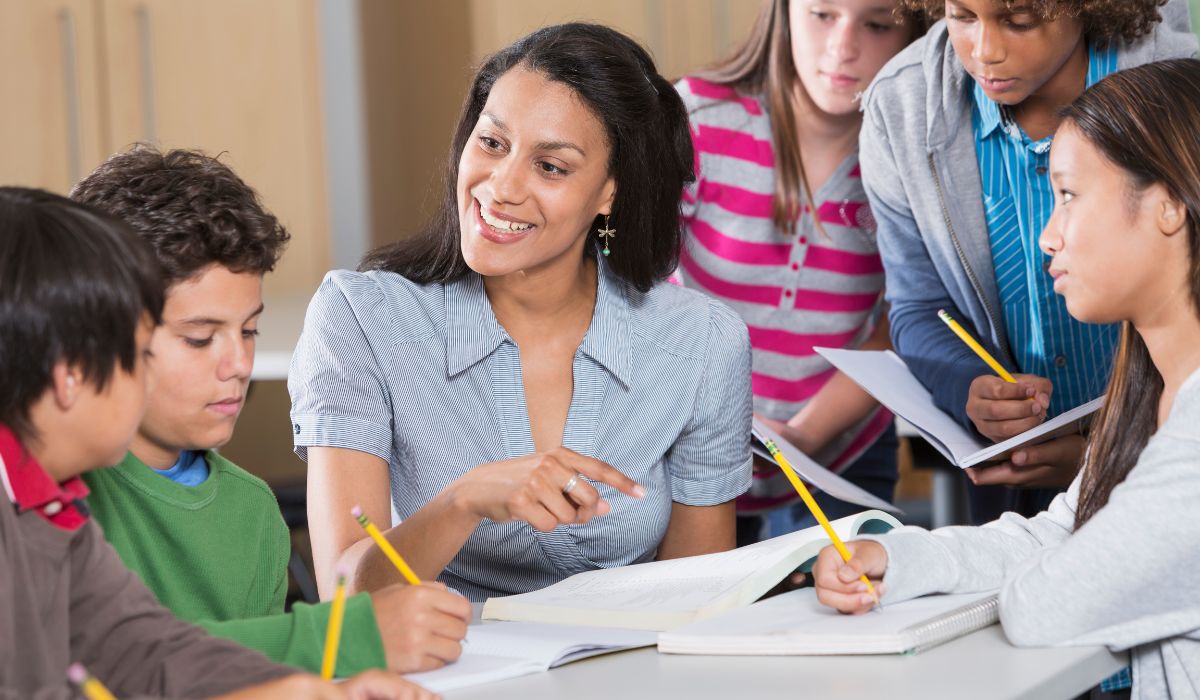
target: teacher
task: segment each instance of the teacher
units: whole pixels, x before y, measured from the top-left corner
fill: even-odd
[[[309,462],[307,513],[321,596],[332,595],[335,565],[348,565],[354,590],[375,590],[400,577],[349,514],[356,504],[375,522],[387,525],[393,507],[401,521],[384,534],[422,578],[435,578],[475,600],[539,589],[580,571],[727,550],[736,542],[733,500],[750,485],[750,353],[746,326],[733,311],[711,298],[664,282],[679,261],[681,192],[694,173],[686,107],[641,46],[614,30],[594,25],[570,24],[540,29],[487,59],[475,77],[455,132],[441,209],[424,232],[369,254],[357,272],[330,272],[311,303],[289,376],[295,451]]]

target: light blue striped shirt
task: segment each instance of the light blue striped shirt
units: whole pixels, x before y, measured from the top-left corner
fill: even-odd
[[[1048,413],[1055,415],[1101,395],[1107,384],[1119,335],[1119,325],[1082,324],[1069,316],[1063,298],[1053,292],[1053,281],[1047,271],[1050,258],[1038,249],[1038,239],[1053,212],[1054,202],[1048,171],[1052,136],[1033,142],[1016,122],[1009,107],[998,105],[977,84],[974,89],[973,123],[983,189],[983,198],[1006,333],[1020,372],[1050,378],[1054,388]],[[1117,70],[1117,51],[1114,43],[1103,49],[1089,44],[1088,87]]]
[[[751,479],[750,426],[750,350],[746,326],[731,309],[695,291],[663,283],[643,294],[615,277],[602,262],[592,322],[573,360],[574,387],[562,445],[610,464],[642,484],[649,494],[640,502],[602,484],[597,487],[613,507],[611,514],[543,533],[522,522],[496,523],[485,519],[439,578],[473,600],[539,589],[580,571],[652,560],[666,530],[673,503],[715,506],[746,492]],[[479,275],[472,273],[452,283],[417,285],[395,273],[334,271],[328,275],[310,305],[289,374],[295,451],[303,458],[308,446],[335,446],[363,451],[389,461],[392,504],[401,518],[409,517],[457,478],[477,466],[534,453],[517,346],[495,318]]]

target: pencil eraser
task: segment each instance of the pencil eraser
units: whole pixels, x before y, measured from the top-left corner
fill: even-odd
[[[336,566],[335,571],[336,576],[339,580],[343,580],[349,577],[349,573],[350,573],[348,565],[344,563],[340,563]]]
[[[83,684],[87,678],[87,673],[84,667],[79,663],[72,663],[67,670],[68,679],[73,683],[79,685]]]
[[[358,518],[362,517],[363,513],[362,508],[358,505],[354,505],[351,510],[352,517]]]

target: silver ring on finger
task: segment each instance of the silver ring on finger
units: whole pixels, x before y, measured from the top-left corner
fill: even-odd
[[[563,495],[568,495],[578,484],[583,474],[576,474],[569,479],[567,483],[563,486],[562,491]]]

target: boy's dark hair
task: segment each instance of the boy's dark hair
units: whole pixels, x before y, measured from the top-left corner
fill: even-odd
[[[619,253],[606,259],[607,266],[620,278],[643,292],[668,276],[677,266],[681,242],[680,201],[684,186],[694,179],[692,145],[686,108],[672,84],[659,75],[649,54],[635,41],[613,29],[595,24],[573,23],[541,28],[485,59],[467,93],[450,148],[441,204],[432,222],[414,237],[369,252],[358,269],[394,271],[417,283],[450,282],[471,272],[461,252],[457,189],[459,161],[495,82],[511,69],[521,67],[538,73],[547,79],[567,86],[595,115],[605,130],[610,150],[609,174],[615,179],[617,188],[611,216],[612,227],[622,232]],[[598,215],[590,226],[586,254],[596,256],[599,240],[595,233],[606,220]]]
[[[188,279],[211,264],[219,264],[237,273],[248,272],[263,274],[272,270],[290,237],[277,218],[263,207],[256,192],[242,181],[228,166],[198,151],[174,150],[163,153],[151,146],[139,144],[129,150],[112,156],[73,188],[70,198],[97,207],[124,221],[151,246],[162,268],[166,286]]]
[[[1157,9],[1166,4],[1168,0],[994,0],[1010,8],[1018,5],[1028,6],[1034,15],[1047,19],[1054,19],[1062,15],[1082,18],[1085,37],[1101,41],[1120,40],[1130,42],[1151,33],[1161,17]],[[925,10],[933,18],[943,17],[945,9],[945,0],[900,0],[901,7],[914,10],[919,9]]]
[[[160,323],[164,294],[158,265],[147,247],[122,222],[91,208],[42,190],[0,186],[0,388],[0,421],[23,440],[36,436],[29,420],[29,409],[53,383],[53,368],[60,359],[81,369],[84,379],[103,391],[117,364],[131,373],[137,360],[136,333],[145,312]]]

